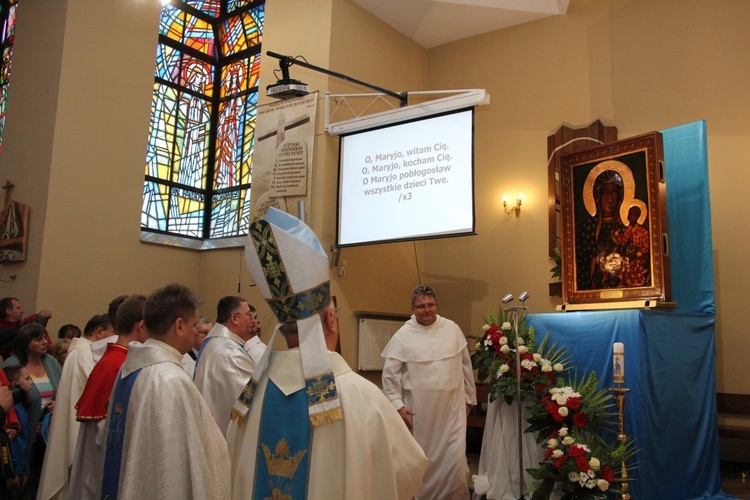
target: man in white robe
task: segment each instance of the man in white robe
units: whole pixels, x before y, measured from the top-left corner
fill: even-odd
[[[76,410],[76,419],[81,423],[70,475],[69,497],[78,500],[96,500],[101,485],[103,470],[103,447],[106,440],[105,428],[108,402],[118,373],[126,358],[129,343],[135,341],[143,343],[148,337],[143,320],[143,308],[147,297],[134,293],[120,303],[116,316],[118,335],[104,339],[116,341],[104,344],[102,340],[92,345],[96,362],[83,391],[75,406]],[[103,346],[107,349],[97,356],[97,348]]]
[[[207,318],[203,316],[200,316],[199,323],[197,327],[197,333],[193,344],[193,348],[183,355],[181,362],[182,367],[192,379],[194,376],[197,356],[203,343],[213,326],[212,322]]]
[[[198,354],[194,376],[195,384],[208,405],[222,433],[226,433],[232,407],[239,396],[248,380],[252,377],[256,365],[265,350],[265,346],[255,334],[256,310],[240,296],[226,296],[219,300],[217,307],[217,322],[210,331]],[[256,339],[262,349],[254,351],[254,358],[244,347],[244,343]]]
[[[111,336],[114,332],[106,314],[92,316],[85,327],[82,337],[72,339],[59,381],[54,411],[51,421],[48,445],[45,454],[37,498],[42,500],[67,498],[70,468],[73,460],[80,425],[75,418],[75,405],[83,390],[94,365],[92,350],[92,343]]]
[[[192,346],[199,317],[197,311],[201,301],[190,289],[182,285],[174,284],[157,289],[144,304],[144,322],[150,336],[144,343],[132,342],[129,346],[127,356],[115,385],[109,407],[101,497],[138,498],[193,498],[220,499],[229,497],[229,460],[226,443],[205,402],[190,378],[180,366],[181,357]]]
[[[269,209],[265,220],[253,222],[247,244],[246,257],[251,276],[279,320],[289,351],[267,350],[234,409],[227,436],[232,462],[232,499],[276,497],[283,493],[292,498],[362,500],[410,499],[421,486],[426,457],[397,414],[378,388],[352,371],[343,358],[334,351],[338,338],[338,313],[330,301],[327,255],[312,231],[299,220],[275,209]]]
[[[430,460],[424,475],[424,485],[415,497],[419,500],[444,500],[465,499],[469,498],[468,483],[469,471],[466,456],[466,418],[471,405],[476,405],[476,392],[471,362],[465,338],[459,327],[452,321],[437,315],[437,300],[433,287],[419,285],[412,293],[412,317],[393,336],[381,354],[385,359],[382,377],[384,393],[398,411],[407,427],[413,430],[414,436]]]

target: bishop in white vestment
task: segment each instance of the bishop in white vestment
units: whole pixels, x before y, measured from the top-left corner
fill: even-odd
[[[276,328],[284,335],[289,351],[267,350],[235,406],[227,434],[232,462],[232,499],[269,498],[345,500],[409,500],[421,486],[426,457],[397,414],[378,388],[352,371],[343,358],[333,351],[338,340],[338,313],[330,299],[327,256],[314,233],[298,219],[270,208],[265,219],[253,222],[247,244],[246,257],[251,276],[281,324]]]

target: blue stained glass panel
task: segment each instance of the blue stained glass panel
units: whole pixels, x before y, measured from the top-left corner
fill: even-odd
[[[236,10],[251,4],[253,0],[227,0],[227,13],[231,13]]]
[[[222,55],[228,56],[258,45],[261,43],[263,20],[264,22],[264,4],[258,7],[229,18],[221,24],[219,36],[221,41],[220,44],[222,51]]]
[[[152,106],[151,123],[147,148],[147,168],[146,175],[164,180],[171,180],[172,166],[175,160],[174,151],[176,132],[176,116],[178,104],[178,91],[165,85],[156,84],[152,100]]]
[[[169,198],[169,220],[167,231],[173,232],[191,237],[203,237],[204,211],[205,195],[189,190],[174,187],[170,189]]]
[[[264,16],[264,4],[247,9],[254,1],[236,0],[230,4],[225,0],[183,0],[163,7],[159,30],[163,37],[157,47],[154,75],[155,79],[145,170],[141,223],[142,229],[196,238],[221,238],[246,234],[249,226],[251,172],[260,67],[259,47]],[[215,33],[228,44],[226,53],[240,56],[229,62],[213,48],[220,44],[214,39]],[[238,9],[244,10],[228,20],[226,13]],[[184,6],[200,10],[209,17],[199,15]],[[221,86],[216,83],[217,74],[221,75]]]
[[[160,24],[159,33],[175,41],[209,56],[213,55],[214,45],[214,39],[213,28],[208,22],[182,10],[173,5],[169,4],[162,8],[162,15],[160,19]]]
[[[8,89],[10,78],[10,70],[12,58],[14,39],[17,4],[16,0],[10,0],[7,8],[0,11],[0,22],[2,22],[1,36],[2,60],[0,70],[0,150],[1,152],[2,141],[6,116]]]
[[[187,5],[214,17],[218,17],[221,12],[221,4],[220,0],[186,0]]]
[[[213,188],[217,190],[230,187],[245,185],[251,183],[250,172],[250,166],[253,150],[253,141],[257,103],[257,93],[249,96],[232,98],[220,104],[219,120],[216,149],[216,164]]]
[[[211,223],[210,238],[218,238],[238,236],[247,234],[249,226],[250,200],[250,189],[241,189],[225,193],[218,194],[214,196],[211,214]]]
[[[167,225],[168,199],[167,186],[153,182],[147,181],[144,184],[141,218],[141,226],[147,228],[162,231],[167,231]]]
[[[176,176],[172,179],[182,185],[197,188],[205,188],[206,172],[208,161],[209,130],[211,105],[206,100],[190,94],[182,93],[180,97],[177,133],[176,137],[174,169]]]

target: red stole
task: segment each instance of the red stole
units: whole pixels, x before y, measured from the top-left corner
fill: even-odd
[[[127,347],[116,343],[110,343],[101,359],[95,364],[80,398],[75,407],[77,411],[76,416],[77,421],[103,420],[107,417],[107,405],[119,371],[125,360],[128,351]]]

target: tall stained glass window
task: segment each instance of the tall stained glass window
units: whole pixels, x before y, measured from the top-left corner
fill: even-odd
[[[162,8],[155,69],[155,77],[142,204],[141,227],[144,234],[178,237],[168,243],[183,239],[204,240],[236,237],[248,234],[253,147],[260,67],[260,55],[265,0],[173,0]]]
[[[2,24],[1,42],[2,56],[2,61],[0,69],[0,153],[2,150],[2,141],[6,116],[6,109],[13,47],[16,15],[16,11],[18,4],[17,0],[0,0],[0,21]]]

